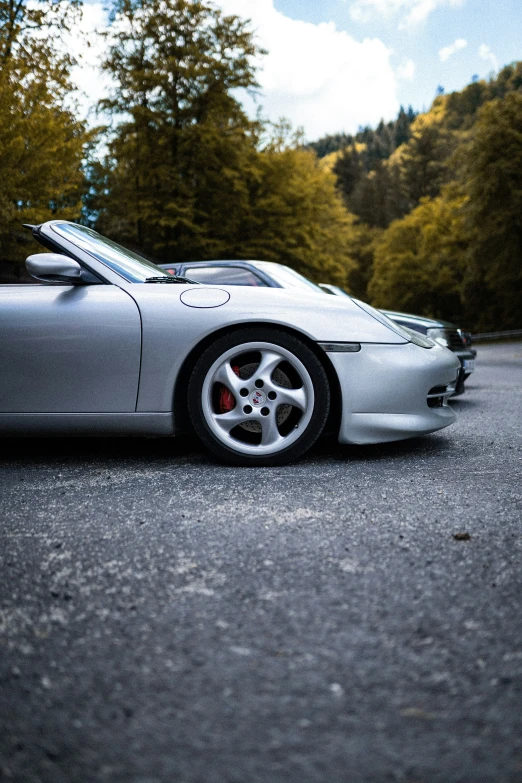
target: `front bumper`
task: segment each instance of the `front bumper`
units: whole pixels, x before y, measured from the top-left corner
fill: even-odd
[[[454,388],[461,365],[454,353],[440,346],[425,349],[410,343],[398,344],[362,344],[361,351],[354,353],[327,352],[340,380],[342,400],[342,414],[338,440],[342,443],[366,444],[400,440],[436,431],[452,424],[456,418],[454,411],[448,406],[447,401]],[[441,389],[441,407],[428,406],[428,396],[435,389]]]
[[[474,372],[475,368],[475,358],[477,355],[477,351],[456,351],[454,352],[460,363],[462,373],[467,377],[470,373]]]
[[[464,390],[464,382],[475,369],[475,365],[476,351],[470,350],[466,351],[456,352],[455,353],[460,363],[459,375],[456,388],[455,395],[463,394]]]

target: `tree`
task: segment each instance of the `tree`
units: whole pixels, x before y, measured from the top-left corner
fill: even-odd
[[[401,104],[398,116],[394,124],[393,131],[393,148],[396,149],[400,146],[408,141],[411,133],[410,128],[416,116],[411,106],[410,106],[407,112]]]
[[[456,137],[446,128],[445,97],[440,95],[428,113],[419,115],[412,124],[409,141],[397,150],[390,163],[394,165],[398,165],[402,192],[409,209],[413,209],[423,197],[434,197],[439,194],[441,186],[451,178],[448,169],[448,160],[456,147]]]
[[[334,169],[347,206],[363,222],[353,224],[363,243],[352,240],[351,255],[355,262],[348,274],[349,285],[362,297],[367,273],[372,272],[367,292],[374,304],[463,321],[477,331],[520,327],[522,318],[522,62],[504,67],[496,78],[485,81],[476,80],[461,91],[437,97],[428,113],[416,117],[401,110],[392,128],[381,123],[375,131],[365,128],[349,140],[349,146],[337,159]],[[380,161],[380,151],[387,150],[386,129],[393,130],[392,154]],[[372,236],[370,226],[386,228]]]
[[[82,163],[83,145],[87,138],[84,125],[76,120],[73,111],[69,108],[71,92],[69,73],[72,62],[70,58],[58,54],[53,43],[71,23],[78,8],[77,3],[67,6],[54,0],[31,3],[0,0],[0,253],[3,260],[20,260],[26,254],[25,237],[21,229],[22,222],[37,223],[54,217],[78,218],[81,210],[81,192],[83,184]]]
[[[461,289],[465,266],[465,255],[467,247],[467,237],[462,209],[466,199],[451,186],[435,199],[424,198],[415,210],[403,218],[392,223],[377,242],[376,246],[372,278],[368,289],[372,303],[378,307],[402,310],[433,317],[460,320],[462,316]]]
[[[244,174],[252,169],[260,126],[246,117],[235,95],[236,90],[256,88],[254,59],[259,52],[246,23],[235,16],[223,16],[217,8],[203,0],[117,0],[114,8],[110,50],[104,66],[116,83],[112,96],[101,105],[119,122],[110,143],[102,193],[98,199],[99,227],[160,259],[178,259],[219,256],[237,232],[238,221],[249,199]]]
[[[410,127],[416,116],[411,106],[406,111],[401,105],[397,119],[386,123],[382,119],[375,130],[369,127],[360,128],[355,135],[340,133],[326,136],[315,142],[311,142],[307,146],[315,151],[319,158],[325,157],[333,152],[340,151],[353,145],[363,146],[367,153],[364,157],[364,166],[366,171],[370,171],[375,163],[387,158],[398,147],[409,140],[410,134]]]
[[[350,198],[356,186],[364,173],[360,157],[354,142],[349,146],[345,147],[337,158],[333,167],[333,171],[337,179],[337,187],[348,205],[350,202]]]
[[[353,263],[348,267],[345,287],[351,295],[365,301],[369,301],[368,286],[373,274],[373,268],[375,248],[382,234],[382,230],[370,227],[364,223],[356,222],[353,227],[353,234],[350,239],[349,252]]]
[[[409,196],[405,194],[405,188],[401,180],[399,166],[389,165],[390,157],[399,145],[405,151],[407,142],[410,137],[410,128],[416,116],[411,107],[406,111],[401,107],[397,119],[386,124],[382,120],[376,129],[366,128],[359,131],[355,137],[344,137],[352,140],[337,153],[333,165],[333,170],[337,178],[337,186],[349,210],[368,226],[384,228],[393,220],[403,216],[411,206]],[[321,141],[309,146],[317,151],[323,147]],[[343,137],[329,137],[332,144],[337,138],[340,143]]]
[[[488,102],[480,109],[469,141],[462,147],[460,172],[463,190],[467,198],[465,213],[466,224],[470,239],[463,293],[467,313],[478,329],[483,331],[520,328],[522,320],[522,95],[518,92],[510,92],[503,98]]]
[[[110,153],[104,171],[94,166],[98,188],[98,228],[158,259],[177,260],[234,257],[256,257],[280,261],[316,279],[344,283],[350,262],[349,243],[353,221],[335,190],[335,177],[320,168],[313,153],[300,149],[302,140],[283,122],[274,127],[247,118],[237,98],[237,90],[256,88],[254,61],[259,53],[247,24],[236,17],[222,15],[211,3],[197,0],[118,0],[115,10],[112,43],[104,66],[117,83],[111,98],[102,104],[119,122],[109,146]]]
[[[67,87],[68,68],[73,62],[72,58],[66,55],[58,55],[55,46],[63,33],[70,30],[73,23],[77,20],[81,6],[81,0],[70,0],[66,5],[60,0],[36,0],[32,3],[27,0],[0,0],[0,56],[1,72],[5,76],[6,72],[16,70],[19,75],[27,76],[35,71],[42,73],[49,64],[54,65],[47,73],[49,80],[62,87]]]
[[[357,235],[354,216],[347,211],[336,189],[335,175],[320,166],[313,152],[293,147],[281,150],[270,146],[258,154],[256,175],[250,179],[249,209],[245,211],[239,229],[235,255],[244,258],[260,258],[284,263],[316,281],[347,285],[347,275],[356,267],[350,251]]]

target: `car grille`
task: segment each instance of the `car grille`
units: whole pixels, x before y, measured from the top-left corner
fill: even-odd
[[[461,351],[466,349],[465,343],[461,336],[457,330],[447,330],[447,337],[449,344],[449,348],[453,351]]]

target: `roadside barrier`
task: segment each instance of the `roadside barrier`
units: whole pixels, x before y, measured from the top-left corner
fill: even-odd
[[[484,333],[472,334],[472,338],[473,342],[476,342],[514,338],[522,338],[522,329],[518,330],[515,330],[499,332]]]

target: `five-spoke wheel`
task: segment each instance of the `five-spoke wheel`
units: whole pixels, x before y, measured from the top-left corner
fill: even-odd
[[[314,352],[301,341],[292,336],[274,329],[256,329],[252,328],[223,337],[206,350],[195,366],[189,385],[189,409],[194,426],[204,443],[221,458],[241,465],[269,465],[286,463],[302,455],[313,443],[323,430],[329,410],[330,399],[328,382],[323,367]]]

